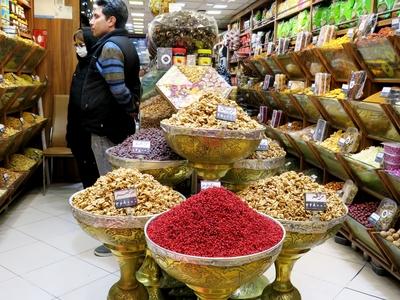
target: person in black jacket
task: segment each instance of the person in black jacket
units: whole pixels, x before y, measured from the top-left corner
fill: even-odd
[[[99,176],[99,174],[93,152],[91,148],[91,137],[89,132],[84,130],[82,126],[81,99],[82,93],[83,81],[86,75],[92,53],[91,49],[98,40],[93,36],[89,27],[85,27],[78,30],[74,35],[74,45],[77,53],[78,63],[71,82],[69,102],[68,107],[67,130],[66,138],[68,147],[70,148],[76,160],[80,177],[84,188],[86,188],[94,184]]]
[[[97,0],[94,7],[93,16],[90,22],[93,35],[100,39],[94,46],[94,53],[89,65],[88,71],[84,80],[82,95],[83,126],[91,133],[91,143],[100,175],[103,175],[112,170],[111,166],[106,157],[105,151],[116,144],[120,143],[135,132],[135,116],[137,115],[141,93],[141,85],[139,76],[140,64],[139,57],[133,44],[129,39],[125,27],[128,17],[128,9],[123,0]],[[104,256],[110,254],[105,246],[96,248],[95,255]]]

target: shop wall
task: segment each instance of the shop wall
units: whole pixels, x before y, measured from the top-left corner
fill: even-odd
[[[73,20],[61,19],[42,19],[34,18],[33,29],[44,29],[48,31],[47,50],[48,52],[46,57],[39,67],[38,72],[40,76],[47,76],[49,80],[49,87],[44,97],[43,102],[44,112],[46,116],[51,117],[53,106],[53,99],[55,94],[69,94],[70,82],[77,62],[75,53],[72,42],[72,35],[79,27],[79,13],[80,9],[79,0],[65,0],[65,5],[72,6],[73,8]]]

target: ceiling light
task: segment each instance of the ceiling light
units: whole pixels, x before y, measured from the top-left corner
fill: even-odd
[[[218,5],[214,5],[213,8],[218,9],[222,9],[227,8],[227,5],[217,4]]]
[[[144,28],[144,25],[139,25],[141,24],[137,25],[139,24],[134,24],[134,28]]]
[[[136,17],[144,17],[144,13],[131,13],[131,16]]]
[[[210,7],[214,6],[214,4],[210,3],[205,4]]]
[[[142,24],[145,22],[142,20],[135,20],[137,21],[133,20],[133,23],[137,23]]]
[[[145,20],[142,18],[133,18],[131,19],[135,22],[142,22]]]
[[[219,10],[210,10],[205,12],[208,14],[213,15],[217,15],[221,14],[221,11]]]
[[[135,5],[139,6],[144,5],[143,1],[129,1],[130,6],[131,5]]]

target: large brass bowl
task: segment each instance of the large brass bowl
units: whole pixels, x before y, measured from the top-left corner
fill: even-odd
[[[252,255],[227,258],[213,258],[185,255],[168,250],[158,245],[151,240],[147,234],[147,228],[154,218],[147,222],[145,229],[146,240],[148,248],[151,252],[154,259],[161,268],[171,276],[184,283],[193,290],[200,300],[207,300],[211,299],[220,300],[226,300],[239,287],[264,273],[272,264],[277,257],[281,249],[285,235],[285,231],[282,225],[277,221],[272,218],[264,216],[275,221],[282,229],[284,234],[281,241],[272,248]]]
[[[323,222],[318,220],[312,221],[295,221],[279,220],[286,230],[286,238],[285,238],[282,251],[275,262],[276,278],[274,282],[265,288],[261,297],[262,300],[269,300],[273,299],[286,300],[300,300],[301,298],[300,292],[294,287],[290,280],[292,270],[295,262],[312,248],[321,244],[336,234],[345,220],[347,215],[347,206],[346,208],[346,214],[339,218],[337,218],[327,222]]]
[[[161,161],[138,159],[134,159],[122,158],[112,154],[111,150],[113,147],[106,150],[106,155],[108,160],[113,168],[132,168],[137,169],[143,173],[149,174],[153,176],[156,180],[165,185],[172,186],[176,185],[188,178],[189,178],[192,173],[193,169],[188,166],[188,160],[175,160]]]
[[[128,300],[148,300],[148,294],[144,286],[136,280],[135,274],[139,267],[144,255],[146,248],[146,242],[144,232],[144,227],[146,223],[152,216],[106,216],[93,214],[75,207],[72,202],[73,198],[80,192],[77,192],[70,197],[69,202],[74,217],[82,229],[91,236],[107,246],[118,260],[120,268],[120,280],[111,287],[108,294],[108,300],[117,300],[121,299]]]
[[[190,164],[196,169],[198,175],[206,179],[213,180],[223,177],[236,161],[243,159],[247,157],[256,150],[263,136],[265,128],[254,130],[238,130],[208,129],[180,127],[167,125],[163,120],[160,124],[165,133],[166,139],[170,147],[179,155],[189,160]]]
[[[225,187],[234,191],[238,191],[245,188],[252,183],[258,180],[270,177],[276,175],[285,162],[285,156],[269,159],[245,159],[234,163],[233,168],[229,170],[225,176],[221,180]]]

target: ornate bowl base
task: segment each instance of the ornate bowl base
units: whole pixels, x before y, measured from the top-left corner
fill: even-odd
[[[228,171],[233,167],[233,164],[210,164],[200,163],[190,162],[189,165],[193,167],[197,172],[198,176],[199,176],[204,179],[209,180],[217,180],[225,176]]]

